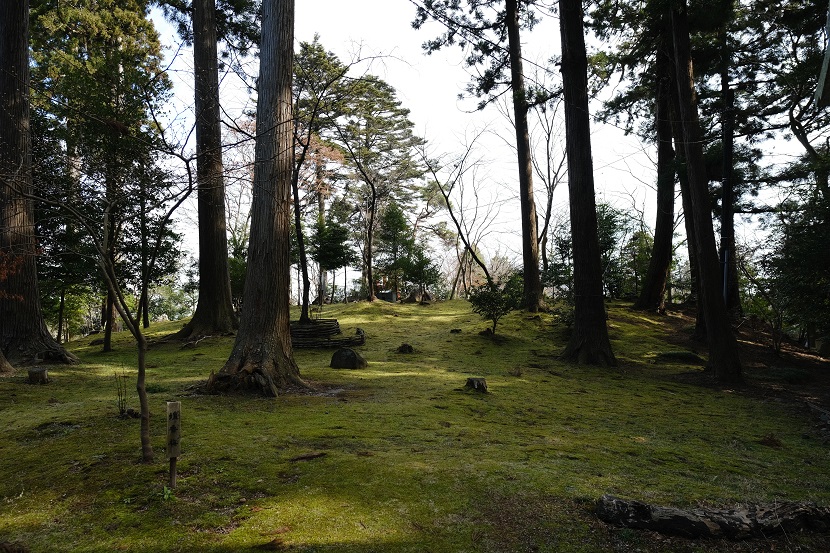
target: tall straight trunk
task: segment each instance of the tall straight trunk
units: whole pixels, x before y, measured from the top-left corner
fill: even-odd
[[[289,305],[290,281],[291,186],[293,166],[292,78],[293,62],[294,0],[264,0],[262,7],[262,31],[253,196],[251,210],[251,230],[248,253],[248,271],[243,298],[243,309],[238,332],[230,357],[219,372],[211,374],[207,386],[212,391],[251,391],[271,397],[292,386],[304,386],[292,352]]]
[[[372,194],[370,200],[368,225],[367,230],[366,253],[365,257],[366,261],[366,272],[368,284],[368,291],[367,300],[371,302],[376,300],[373,265],[373,249],[374,229],[376,213],[377,192],[373,182],[369,182]]]
[[[58,313],[57,331],[56,340],[59,344],[62,342],[63,329],[64,325],[65,300],[66,296],[66,290],[63,286],[60,291],[60,295]],[[68,335],[66,339],[68,342]]]
[[[685,0],[674,0],[671,11],[673,40],[675,53],[679,106],[682,126],[693,221],[696,240],[696,252],[701,294],[709,353],[708,367],[718,381],[728,383],[742,381],[742,371],[737,347],[721,292],[719,264],[715,244],[711,209],[706,178],[702,146],[702,134],[698,121],[686,4]]]
[[[301,312],[299,322],[303,324],[310,322],[309,310],[310,278],[309,278],[307,253],[305,246],[305,240],[302,231],[302,222],[301,211],[299,201],[299,172],[292,162],[293,171],[291,184],[293,199],[294,229],[296,239],[298,256],[297,270],[298,276],[298,285],[300,297],[299,304],[301,307]]]
[[[33,202],[25,196],[32,193],[30,117],[29,112],[29,0],[5,0],[0,5],[0,132],[0,262],[8,268],[5,279],[0,280],[0,348],[9,362],[31,363],[46,359],[59,362],[71,362],[75,360],[51,335],[45,326],[41,307],[36,265],[37,246],[35,238]]]
[[[517,152],[519,169],[519,192],[521,212],[523,265],[523,305],[528,311],[537,312],[543,305],[542,290],[539,266],[539,251],[536,212],[532,176],[532,168],[527,111],[528,107],[525,90],[522,64],[519,25],[518,0],[506,0],[506,21],[508,33],[508,43],[510,63]]]
[[[112,333],[115,322],[114,305],[114,296],[112,292],[108,291],[106,295],[105,304],[105,308],[103,312],[105,317],[104,322],[104,335],[102,349],[103,352],[108,352],[112,351]]]
[[[575,306],[572,333],[562,357],[583,364],[615,365],[616,361],[610,343],[607,331],[597,227],[597,219],[591,150],[587,82],[587,62],[583,30],[583,12],[581,0],[560,0],[560,28],[562,39],[562,60],[561,65],[565,106],[566,145],[569,181],[569,198],[573,246]]]
[[[191,321],[175,336],[179,338],[231,332],[236,328],[237,322],[233,308],[228,265],[228,254],[222,155],[217,46],[215,14],[215,0],[194,0],[193,7],[195,111],[196,117],[197,184],[197,200],[199,235],[199,296],[196,309]]]
[[[674,82],[670,46],[665,35],[658,48],[656,66],[657,78],[655,112],[655,122],[657,146],[657,209],[654,241],[650,261],[641,292],[633,307],[651,311],[663,311],[665,307],[665,296],[672,255],[672,245],[674,225],[675,179],[675,152],[672,146],[671,93]]]
[[[676,148],[677,174],[681,192],[681,199],[684,216],[684,227],[686,232],[690,277],[690,287],[689,302],[696,304],[696,323],[692,338],[702,342],[706,342],[706,329],[703,305],[700,293],[700,282],[697,258],[697,240],[695,229],[687,164],[682,125],[680,121],[680,111],[679,100],[675,92],[671,95],[672,107],[672,132]],[[671,85],[676,89],[676,71]]]
[[[734,139],[734,93],[729,84],[729,72],[730,58],[726,34],[724,30],[722,40],[721,90],[723,106],[721,118],[723,154],[721,228],[720,256],[724,299],[728,311],[735,319],[742,314],[738,283],[734,228],[734,204],[735,200],[733,175]]]

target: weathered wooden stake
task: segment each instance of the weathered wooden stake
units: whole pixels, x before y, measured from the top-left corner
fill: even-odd
[[[170,463],[169,488],[176,488],[176,463],[181,451],[180,441],[181,427],[181,403],[177,401],[175,402],[167,402],[167,453]]]

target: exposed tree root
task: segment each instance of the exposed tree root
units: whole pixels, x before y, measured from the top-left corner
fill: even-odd
[[[604,494],[596,504],[596,514],[603,521],[627,527],[650,530],[690,538],[725,538],[738,540],[767,537],[771,535],[808,530],[823,532],[830,530],[830,508],[821,507],[808,503],[779,503],[741,507],[733,509],[693,509],[687,510],[652,505],[638,501],[625,500]]]

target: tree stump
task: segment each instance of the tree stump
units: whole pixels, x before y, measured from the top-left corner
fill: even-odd
[[[28,370],[28,382],[32,384],[47,384],[49,381],[47,368],[43,367],[34,367],[29,369]]]
[[[749,506],[733,509],[695,509],[687,510],[652,505],[638,501],[625,500],[604,494],[596,504],[596,514],[603,521],[627,527],[650,530],[661,533],[691,538],[725,538],[738,540],[764,537],[781,533],[789,533],[805,530],[824,532],[830,531],[830,508],[824,508],[808,503],[778,503],[770,505]]]
[[[487,384],[485,378],[477,377],[472,377],[467,379],[465,386],[465,388],[469,388],[475,391],[482,393],[488,393],[488,389]]]
[[[398,354],[399,353],[406,354],[410,354],[414,352],[414,350],[413,346],[407,343],[402,343],[397,349]]]

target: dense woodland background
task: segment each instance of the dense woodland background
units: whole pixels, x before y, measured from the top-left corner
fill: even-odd
[[[572,331],[564,356],[580,363],[616,364],[605,325],[604,299],[630,298],[638,309],[661,312],[675,303],[697,304],[696,336],[708,344],[712,375],[721,382],[741,381],[741,363],[731,326],[751,317],[767,322],[776,351],[786,336],[818,349],[826,342],[830,307],[827,109],[817,96],[824,58],[827,6],[819,1],[736,1],[560,2],[557,6],[526,0],[414,1],[413,27],[435,20],[446,30],[437,37],[424,35],[426,53],[450,46],[463,47],[471,77],[466,91],[484,108],[499,102],[515,129],[522,258],[485,254],[492,206],[479,204],[477,173],[486,159],[474,136],[456,151],[436,152],[414,129],[395,88],[374,75],[357,72],[361,59],[340,60],[318,41],[293,43],[293,4],[248,1],[80,2],[31,1],[29,5],[3,5],[3,100],[0,134],[3,213],[0,287],[0,334],[5,362],[24,364],[45,359],[72,361],[62,342],[101,331],[104,351],[110,349],[112,332],[126,326],[142,347],[142,330],[155,320],[191,318],[177,335],[181,340],[237,331],[237,347],[220,374],[260,374],[256,382],[222,384],[270,393],[301,382],[287,335],[289,298],[301,305],[300,323],[311,323],[315,305],[344,301],[467,297],[496,327],[501,312],[553,310]],[[590,152],[591,116],[624,126],[655,153],[657,198],[656,221],[646,220],[642,208],[596,204]],[[194,125],[185,131],[164,125],[172,92],[150,10],[159,8],[193,51]],[[251,56],[260,57],[261,73],[246,76],[257,111],[231,121],[223,113],[218,84],[219,69],[242,72]],[[544,68],[521,58],[521,42],[542,18],[559,18],[563,48]],[[173,231],[182,203],[192,194],[198,201],[198,252]],[[560,185],[569,188],[570,214],[554,213],[552,196]],[[736,226],[754,228],[750,239],[736,240]],[[266,341],[274,343],[252,360],[250,348]],[[594,111],[597,94],[609,99]]]
[[[830,140],[826,96],[828,7],[825,1],[654,0],[644,1],[412,0],[412,26],[424,33],[424,53],[460,46],[470,77],[465,92],[483,110],[499,108],[515,133],[515,229],[522,246],[514,258],[491,233],[497,203],[482,201],[488,155],[481,130],[452,150],[438,151],[430,136],[417,136],[401,94],[359,58],[339,59],[319,40],[294,42],[294,0],[0,0],[0,367],[5,431],[0,442],[0,548],[52,550],[64,539],[67,550],[216,550],[444,551],[629,550],[681,551],[826,550],[826,535],[755,536],[753,543],[700,543],[610,528],[594,518],[593,501],[607,492],[688,507],[807,501],[827,504],[827,363],[830,329]],[[643,206],[597,203],[590,128],[598,121],[610,121],[640,138],[655,163],[655,220],[647,220]],[[166,486],[158,461],[164,399],[183,398],[194,414],[179,493]],[[313,336],[332,314],[357,331],[370,365],[337,374],[327,367],[329,351],[300,350],[291,329]],[[172,114],[172,85],[155,22],[163,15],[192,53],[193,112]],[[562,48],[543,65],[522,57],[522,43],[546,17],[558,20]],[[231,118],[219,91],[220,74],[230,70],[246,81],[255,110]],[[189,199],[197,203],[196,245],[174,232]],[[31,386],[22,376],[32,365],[50,370],[51,385]],[[477,394],[460,387],[467,376],[487,377],[493,394]],[[141,467],[136,465],[130,413],[140,420]],[[554,210],[554,192],[567,186],[569,213]],[[119,415],[112,413],[113,371]]]

